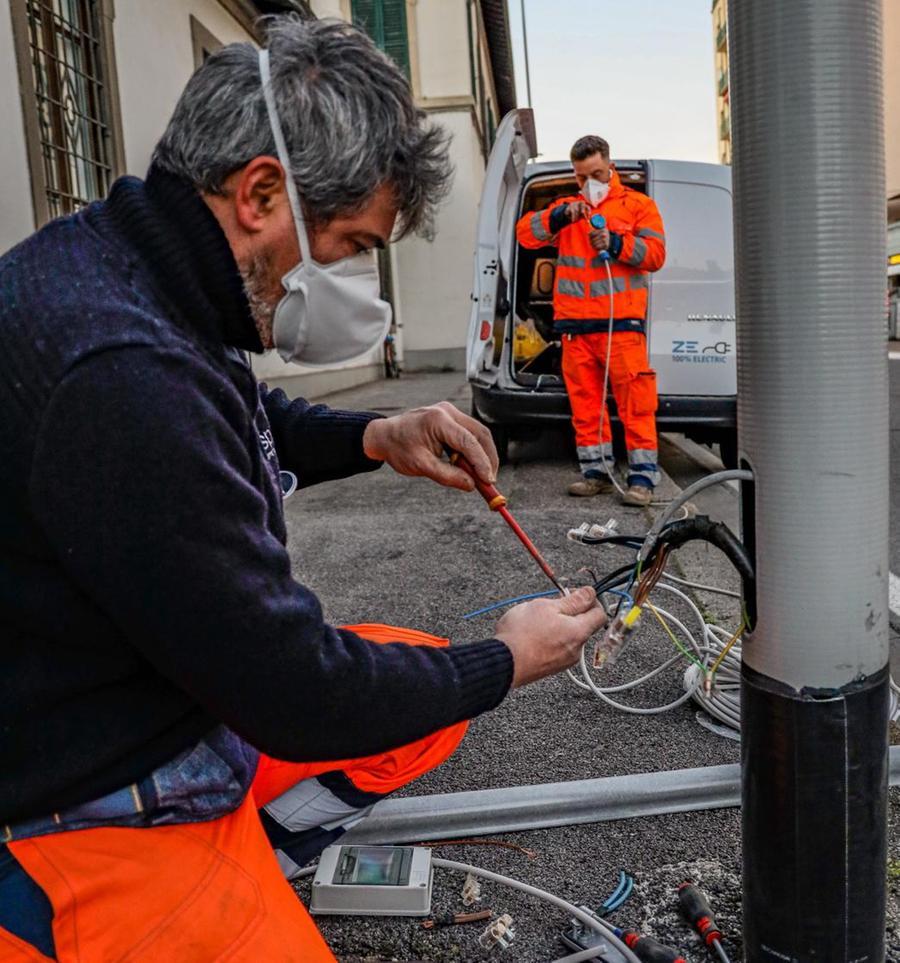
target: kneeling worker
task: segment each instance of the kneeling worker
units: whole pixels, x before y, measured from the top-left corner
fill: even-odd
[[[657,397],[655,372],[649,367],[645,333],[649,273],[659,270],[665,262],[665,238],[662,220],[654,201],[645,194],[625,187],[609,158],[609,144],[598,136],[582,136],[569,152],[581,195],[560,198],[543,211],[526,213],[517,224],[518,242],[531,249],[552,245],[558,248],[554,292],[554,330],[562,337],[562,368],[571,407],[582,479],[569,486],[569,494],[586,497],[611,491],[614,460],[610,419],[604,405],[604,381],[608,365],[609,389],[624,427],[629,465],[624,503],[632,505],[648,505],[659,479],[656,422]],[[606,222],[604,227],[591,226],[591,218],[598,213]],[[609,323],[611,312],[613,321],[610,351]]]
[[[569,667],[605,617],[590,589],[513,608],[499,621],[492,638],[459,647],[425,633],[379,625],[331,626],[314,594],[292,578],[279,474],[290,471],[304,487],[381,466],[469,490],[472,480],[442,457],[446,447],[463,452],[485,482],[496,472],[496,452],[485,429],[447,404],[389,418],[310,405],[257,385],[244,353],[276,346],[283,358],[332,365],[372,351],[384,338],[388,320],[371,249],[426,223],[450,176],[445,134],[423,123],[403,74],[359,30],[338,21],[273,20],[264,52],[240,43],[215,51],[187,84],[145,179],[121,178],[105,200],[46,226],[0,259],[0,452],[0,652],[0,963],[135,961],[185,963],[333,963],[333,956],[286,880],[378,800],[448,758],[463,737],[469,719],[498,705],[510,689]]]

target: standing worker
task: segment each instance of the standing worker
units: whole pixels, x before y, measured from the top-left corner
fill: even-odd
[[[464,454],[482,484],[492,481],[498,461],[487,430],[446,403],[391,417],[331,410],[257,385],[244,352],[276,347],[284,359],[336,365],[380,345],[388,324],[371,249],[427,223],[450,178],[445,134],[426,124],[399,69],[362,32],[339,21],[272,20],[265,50],[238,43],[213,52],[188,82],[144,180],[122,177],[105,200],[47,225],[0,259],[0,451],[0,901],[0,963],[133,961],[331,963],[335,960],[286,879],[385,796],[454,753],[469,719],[500,704],[508,690],[569,667],[605,618],[591,589],[512,608],[489,639],[457,646],[425,633],[379,625],[329,625],[315,594],[292,578],[279,472],[293,472],[302,487],[388,466],[471,491],[473,479],[442,457],[446,447]]]
[[[581,195],[562,198],[540,212],[528,212],[517,223],[517,239],[525,247],[534,249],[552,245],[558,249],[554,294],[554,329],[562,338],[562,367],[571,407],[582,479],[570,485],[568,492],[579,497],[611,492],[614,463],[611,424],[604,402],[606,378],[624,427],[629,465],[624,504],[641,506],[649,504],[659,479],[656,422],[657,397],[655,372],[649,367],[645,327],[650,273],[659,270],[665,262],[665,238],[662,219],[652,198],[623,185],[610,159],[608,141],[590,134],[577,140],[569,153]],[[591,219],[598,215],[603,226],[592,226]]]

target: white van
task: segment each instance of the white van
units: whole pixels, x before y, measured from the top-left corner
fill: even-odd
[[[560,369],[561,348],[552,333],[552,301],[556,248],[525,250],[516,243],[515,224],[525,212],[546,208],[555,198],[579,193],[569,162],[534,162],[536,143],[532,110],[520,109],[505,115],[488,163],[479,212],[471,315],[467,345],[467,375],[472,387],[473,415],[490,427],[502,459],[506,456],[509,439],[530,427],[568,420],[570,409]],[[615,160],[623,184],[654,197],[664,222],[668,246],[665,268],[651,275],[647,330],[651,366],[656,370],[659,396],[658,429],[682,432],[704,444],[718,443],[726,465],[736,461],[736,374],[731,169],[723,165],[663,160]],[[515,343],[526,334],[540,346],[523,357]]]

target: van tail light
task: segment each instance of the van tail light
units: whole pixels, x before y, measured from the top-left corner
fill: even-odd
[[[481,322],[480,340],[484,341],[488,340],[491,334],[492,327],[489,321],[486,320]]]

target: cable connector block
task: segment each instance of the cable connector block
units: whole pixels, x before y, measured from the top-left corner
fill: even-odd
[[[490,950],[497,946],[502,950],[506,950],[511,944],[515,937],[512,915],[508,914],[503,914],[491,923],[480,936],[478,941],[480,946],[485,949]]]
[[[640,606],[634,605],[624,613],[620,613],[609,625],[601,638],[596,644],[593,657],[593,667],[598,668],[606,664],[612,664],[621,653],[627,645],[628,637],[639,623],[641,611]]]
[[[604,525],[594,524],[590,526],[587,533],[590,538],[603,538],[612,537],[619,534],[619,525],[617,519],[611,517]]]
[[[583,522],[579,527],[568,530],[566,537],[568,540],[576,542],[583,543],[585,538],[589,536],[589,532],[591,527],[588,522]]]
[[[566,536],[568,540],[583,543],[588,539],[591,540],[611,537],[619,534],[619,527],[618,522],[615,518],[611,518],[604,524],[584,522],[579,526],[568,531]]]
[[[465,878],[461,895],[462,901],[465,906],[470,906],[481,900],[481,887],[479,882],[473,874],[468,873]]]

